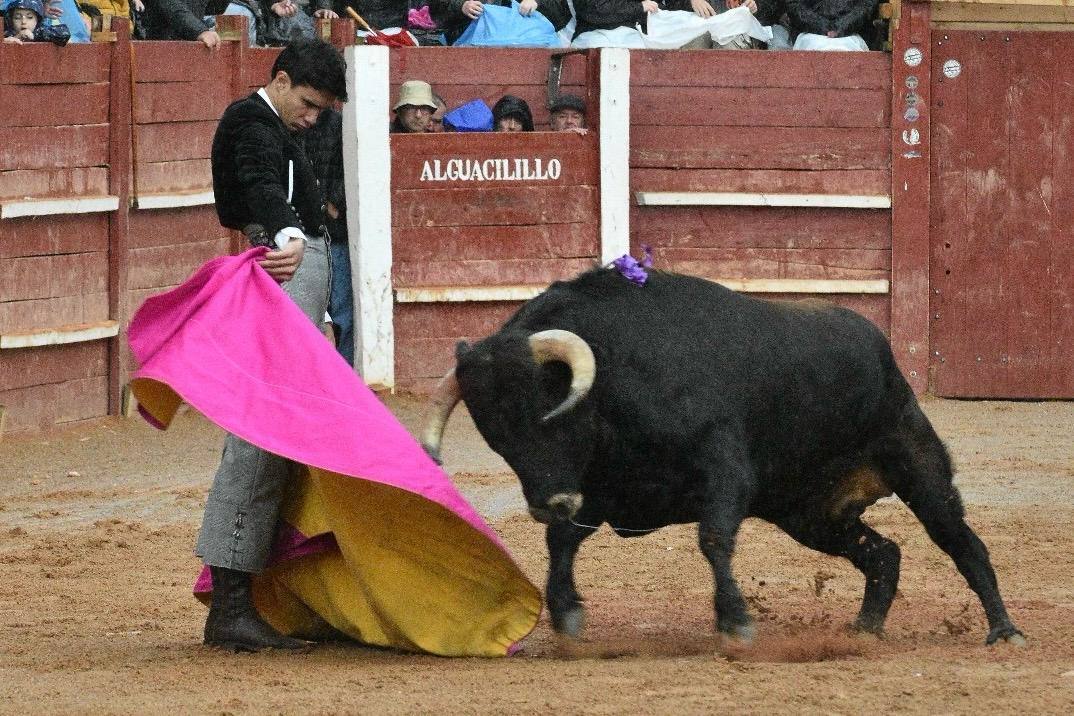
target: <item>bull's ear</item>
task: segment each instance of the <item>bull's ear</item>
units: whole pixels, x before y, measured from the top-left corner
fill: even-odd
[[[467,341],[459,341],[456,345],[455,350],[455,354],[456,360],[460,359],[464,355],[472,348]]]

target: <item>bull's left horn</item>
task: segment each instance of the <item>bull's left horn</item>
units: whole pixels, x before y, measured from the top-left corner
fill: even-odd
[[[429,420],[423,433],[422,445],[425,450],[437,463],[441,464],[440,448],[444,431],[449,418],[454,408],[461,399],[461,392],[453,368],[441,379],[430,399],[432,410]]]
[[[574,408],[587,394],[592,387],[595,376],[595,360],[591,349],[581,337],[569,331],[557,329],[551,329],[531,334],[529,342],[534,360],[538,365],[555,360],[564,362],[571,368],[572,379],[568,395],[556,408],[541,418],[546,422]]]

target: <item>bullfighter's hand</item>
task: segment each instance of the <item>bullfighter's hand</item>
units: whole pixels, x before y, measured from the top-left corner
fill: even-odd
[[[691,6],[693,10],[699,17],[704,18],[713,17],[716,13],[710,3],[705,0],[691,0]]]
[[[281,284],[290,280],[301,263],[304,253],[305,244],[303,239],[291,239],[283,249],[266,253],[263,258],[258,261],[259,265],[275,280]]]

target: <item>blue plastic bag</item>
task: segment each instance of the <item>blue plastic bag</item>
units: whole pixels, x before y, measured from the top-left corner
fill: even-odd
[[[443,118],[445,128],[450,127],[452,131],[461,132],[478,132],[491,131],[493,127],[493,117],[491,109],[480,99],[475,99],[445,114]]]
[[[562,43],[551,22],[535,9],[529,16],[519,15],[519,4],[513,1],[510,7],[485,4],[481,15],[471,22],[454,44],[457,47],[465,46],[482,47],[561,47]]]

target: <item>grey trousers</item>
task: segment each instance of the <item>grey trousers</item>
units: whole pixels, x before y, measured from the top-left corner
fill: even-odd
[[[207,565],[249,572],[258,572],[265,568],[274,539],[279,510],[288,485],[298,467],[291,461],[263,450],[229,433],[225,440],[221,461],[210,490],[196,547],[196,554]],[[309,240],[301,263],[292,280],[281,286],[309,318],[319,325],[323,322],[328,300],[330,274],[327,244],[322,238],[316,237]],[[288,340],[288,336],[280,336],[279,340]]]

